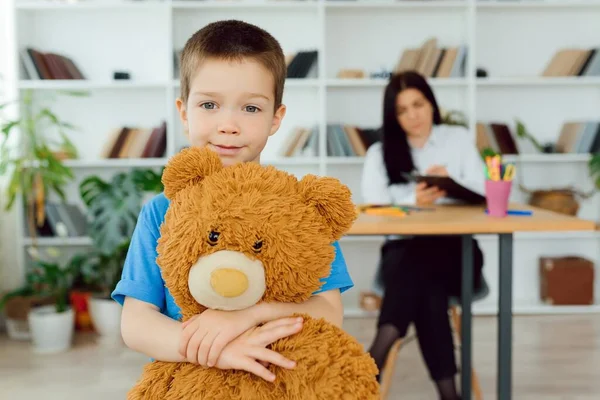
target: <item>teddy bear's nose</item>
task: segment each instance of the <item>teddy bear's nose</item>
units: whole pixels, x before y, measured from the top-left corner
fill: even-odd
[[[246,274],[236,269],[230,268],[220,268],[213,271],[211,275],[210,283],[213,289],[221,296],[230,298],[242,295],[248,288],[249,282]]]

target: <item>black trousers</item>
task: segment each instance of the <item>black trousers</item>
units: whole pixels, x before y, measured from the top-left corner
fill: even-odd
[[[462,253],[461,236],[420,236],[399,240],[391,240],[385,243],[381,252],[381,271],[385,290],[377,326],[392,324],[399,330],[401,337],[405,336],[410,323],[414,323],[421,353],[432,379],[436,381],[453,377],[457,372],[452,336],[448,312],[450,296],[461,297]],[[473,239],[474,290],[481,286],[483,255],[477,242]]]

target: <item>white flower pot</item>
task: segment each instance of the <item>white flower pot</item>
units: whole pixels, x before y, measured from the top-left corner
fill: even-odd
[[[72,308],[68,308],[65,312],[57,313],[54,304],[48,306],[36,307],[30,310],[28,317],[29,324],[34,351],[37,353],[56,353],[64,351],[71,347],[74,332],[75,322],[74,318],[75,314]]]
[[[20,320],[6,319],[6,326],[8,337],[13,340],[27,341],[31,339],[31,335],[29,327],[29,324],[27,320]]]
[[[98,298],[91,296],[89,300],[89,310],[92,322],[96,331],[100,335],[98,339],[100,342],[108,344],[123,344],[121,332],[121,313],[122,309],[121,305],[112,299]]]

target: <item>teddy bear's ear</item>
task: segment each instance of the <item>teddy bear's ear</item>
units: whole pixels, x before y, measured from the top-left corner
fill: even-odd
[[[181,151],[170,159],[165,167],[162,177],[162,182],[164,186],[164,193],[167,198],[172,200],[178,192],[191,184],[196,184],[202,181],[205,177],[215,173],[223,168],[222,162],[216,153],[208,148],[204,147],[189,147]]]
[[[319,177],[310,174],[304,176],[299,183],[304,200],[308,204],[316,209],[319,214],[324,218],[324,222],[326,226],[330,227],[332,234],[332,240],[336,241],[340,239],[345,233],[351,227],[357,216],[356,208],[351,198],[351,191],[337,179],[330,177]]]

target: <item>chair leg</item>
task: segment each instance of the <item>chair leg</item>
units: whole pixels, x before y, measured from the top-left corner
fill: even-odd
[[[381,376],[380,385],[381,400],[385,400],[387,397],[392,383],[394,372],[396,362],[398,354],[402,345],[403,338],[401,338],[396,340],[390,349],[387,356],[386,361],[384,365],[383,372]]]
[[[473,367],[471,371],[472,377],[471,376],[472,384],[472,388],[473,394],[476,400],[483,400],[482,392],[478,378],[476,372]],[[457,333],[459,340],[461,339],[461,320],[460,316],[458,312],[458,306],[451,306],[451,312],[453,324]]]

